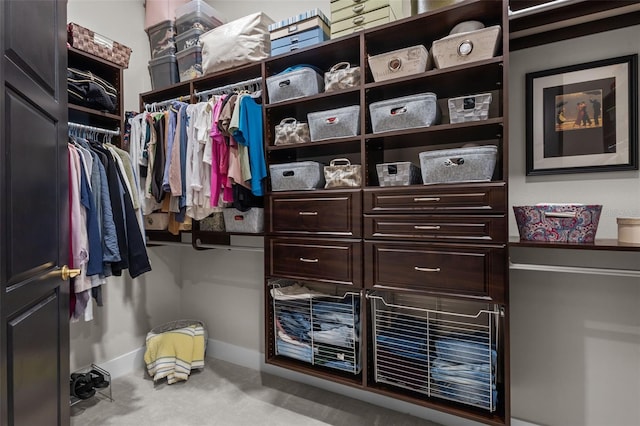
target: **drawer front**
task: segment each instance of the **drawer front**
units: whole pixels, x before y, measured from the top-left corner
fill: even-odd
[[[505,261],[506,249],[502,246],[487,247],[477,246],[463,246],[439,244],[411,244],[365,241],[365,279],[366,287],[376,289],[397,289],[453,295],[465,296],[484,299],[491,299],[499,303],[505,302]]]
[[[362,237],[362,195],[361,190],[356,191],[324,192],[318,195],[278,194],[271,194],[268,199],[270,214],[267,221],[268,226],[267,233],[275,233],[329,235],[358,238]]]
[[[444,241],[473,242],[505,243],[507,238],[506,215],[425,215],[373,215],[364,217],[364,238],[383,238],[387,239]]]
[[[317,43],[325,40],[328,38],[326,33],[319,27],[313,29],[305,31],[278,39],[271,42],[271,47],[272,51],[277,48],[288,46],[295,44],[301,43],[308,40],[313,40]]]
[[[329,33],[330,31],[328,24],[323,21],[320,17],[316,16],[309,19],[292,24],[286,27],[279,28],[274,30],[270,32],[270,39],[274,40],[294,34],[296,34],[313,28],[320,27],[325,33]]]
[[[422,187],[400,188],[381,188],[365,190],[364,199],[364,213],[453,213],[457,212],[464,213],[506,213],[506,192],[505,185],[501,182],[466,185]]]
[[[275,56],[280,54],[287,53],[300,49],[312,46],[320,43],[327,39],[323,38],[317,37],[316,38],[304,40],[302,41],[274,48],[272,46],[271,52],[271,56]]]
[[[386,19],[390,21],[395,20],[395,17],[391,8],[387,6],[367,13],[356,16],[352,18],[336,22],[332,22],[331,29],[332,37],[336,33],[353,28],[363,29],[359,27],[364,27],[368,24],[375,21]]]
[[[268,275],[276,277],[298,279],[305,279],[327,283],[362,287],[362,241],[356,241],[320,239],[268,238],[266,246],[267,251]]]
[[[339,21],[351,18],[355,16],[364,14],[389,5],[389,0],[370,0],[355,2],[351,0],[341,2],[347,6],[338,10],[332,11],[331,15],[332,25]]]

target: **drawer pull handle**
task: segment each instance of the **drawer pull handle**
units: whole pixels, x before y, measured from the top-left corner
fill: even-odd
[[[319,259],[312,259],[302,258],[302,257],[298,259],[302,262],[309,263],[318,263],[319,261]]]
[[[578,214],[577,212],[544,212],[544,216],[546,217],[559,218],[577,218]]]
[[[414,198],[414,202],[418,202],[429,201],[427,202],[433,201],[438,202],[442,199],[439,197],[424,197],[420,198]]]
[[[416,225],[415,224],[414,229],[419,230],[440,230],[441,227],[436,225],[437,226],[424,226]]]
[[[363,4],[359,4],[355,6],[352,9],[354,13],[360,13],[365,9],[365,5]]]
[[[354,17],[353,22],[354,24],[358,25],[364,22],[365,21],[365,17],[363,16],[359,16],[355,18]]]
[[[440,268],[426,268],[415,266],[417,267],[414,267],[415,270],[421,272],[440,272]]]
[[[300,211],[299,214],[301,216],[318,216],[318,212],[310,212]]]

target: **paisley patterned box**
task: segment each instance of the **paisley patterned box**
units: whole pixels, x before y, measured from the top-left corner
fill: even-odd
[[[566,242],[589,243],[594,241],[602,208],[602,205],[562,204],[539,204],[532,206],[513,206],[516,220],[521,240],[555,242]]]

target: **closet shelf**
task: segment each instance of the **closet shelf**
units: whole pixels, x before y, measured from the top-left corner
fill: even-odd
[[[92,116],[99,117],[107,118],[115,120],[120,120],[123,118],[119,115],[118,115],[82,106],[69,103],[68,107],[69,109],[88,114]]]
[[[517,237],[510,237],[509,244],[510,247],[521,247],[540,248],[563,249],[592,250],[611,251],[623,251],[640,252],[640,244],[623,243],[619,242],[615,239],[597,239],[592,243],[579,243],[557,242],[533,241],[527,241],[521,240]]]
[[[342,373],[338,370],[320,367],[311,365],[302,361],[298,361],[294,359],[282,356],[275,356],[269,359],[268,364],[286,368],[303,374],[317,377],[322,379],[341,384],[362,389],[362,373],[355,375],[347,373]]]
[[[358,97],[360,88],[358,85],[357,87],[336,91],[328,92],[324,92],[314,95],[301,98],[296,98],[284,101],[273,103],[269,103],[264,106],[266,110],[286,107],[290,107],[294,105],[299,105],[303,103],[311,102],[325,99],[330,98],[334,99],[342,96],[347,97],[351,95],[352,99]]]

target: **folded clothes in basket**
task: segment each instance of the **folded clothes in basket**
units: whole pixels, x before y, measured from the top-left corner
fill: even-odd
[[[204,328],[200,324],[186,327],[160,333],[148,332],[146,339],[146,348],[144,359],[149,375],[156,381],[166,377],[169,384],[187,380],[192,369],[204,369],[205,337]]]
[[[376,336],[376,342],[378,350],[388,352],[402,357],[423,360],[428,360],[428,354],[426,338],[422,339],[417,339],[406,336],[398,335],[388,335],[380,333]]]
[[[447,362],[464,364],[465,363],[491,363],[494,367],[497,357],[497,353],[487,342],[483,342],[481,337],[471,336],[464,336],[464,338],[440,338],[435,341],[436,356],[442,360]]]

